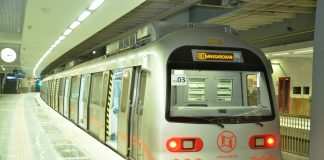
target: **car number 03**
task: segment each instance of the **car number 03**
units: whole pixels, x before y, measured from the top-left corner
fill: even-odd
[[[186,86],[187,84],[187,79],[186,75],[182,75],[184,74],[180,75],[172,75],[171,78],[171,85],[174,86]]]
[[[186,82],[186,78],[184,77],[178,77],[177,80],[178,83],[185,83]]]

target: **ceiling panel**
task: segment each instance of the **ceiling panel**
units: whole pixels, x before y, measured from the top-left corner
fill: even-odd
[[[24,13],[25,4],[25,0],[0,0],[0,32],[13,33],[20,33],[22,32]]]

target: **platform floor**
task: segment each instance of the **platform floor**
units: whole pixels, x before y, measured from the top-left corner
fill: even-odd
[[[40,98],[38,93],[26,93],[24,94],[0,94],[0,160],[105,160],[122,160],[123,158],[87,134],[79,128],[47,106]]]
[[[27,93],[23,94],[0,94],[0,160],[123,160],[123,158],[87,134],[82,130],[50,108],[41,100],[38,93]],[[307,157],[302,157],[284,152],[283,153],[284,160],[307,160]]]

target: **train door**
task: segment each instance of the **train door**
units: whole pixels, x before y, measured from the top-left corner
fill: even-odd
[[[51,85],[51,106],[54,110],[55,108],[55,100],[56,102],[55,97],[56,96],[55,89],[56,81],[57,80],[53,79]]]
[[[54,92],[54,108],[57,112],[58,110],[58,99],[59,85],[59,79],[55,79]]]
[[[105,137],[105,107],[102,107],[101,103],[102,101],[103,81],[103,73],[101,72],[99,73],[94,73],[92,76],[91,85],[90,89],[91,91],[89,103],[89,130],[91,134],[98,138],[100,139],[98,140],[104,141]]]
[[[278,99],[278,103],[279,111],[283,113],[289,113],[290,94],[290,77],[279,77]]]
[[[64,79],[62,78],[60,78],[59,83],[60,84],[59,87],[58,106],[58,110],[61,115],[65,114],[63,113],[64,99],[65,83]]]
[[[50,99],[51,95],[50,97],[51,93],[50,90],[51,92],[50,87],[51,81],[49,81],[51,80],[47,81],[46,85],[47,95],[47,101],[46,102],[49,107],[50,105]]]
[[[89,98],[90,86],[91,76],[90,74],[86,74],[81,77],[80,94],[79,104],[79,108],[78,125],[87,130],[88,128],[88,106]]]
[[[147,72],[143,71],[141,71],[139,67],[136,71],[134,83],[134,88],[133,103],[131,121],[132,122],[131,127],[131,152],[132,150],[131,155],[132,159],[137,160],[142,160],[143,158],[142,128],[142,118],[144,101],[145,91],[146,82]]]
[[[78,121],[78,105],[80,89],[80,76],[73,76],[71,80],[70,103],[70,119],[75,123],[79,122]]]
[[[118,115],[120,107],[121,95],[122,80],[123,74],[122,70],[115,70],[110,72],[108,87],[108,91],[109,93],[107,96],[107,106],[106,111],[107,109],[106,118],[106,122],[109,122],[107,123],[106,124],[106,143],[110,146],[117,150],[118,143],[117,139],[118,131]]]
[[[65,78],[65,82],[64,95],[64,100],[63,113],[65,117],[69,118],[69,102],[70,88],[70,84],[71,80],[70,80],[71,78],[69,77],[67,78]]]
[[[122,80],[120,108],[118,112],[118,143],[117,150],[121,153],[125,155],[129,156],[128,149],[129,148],[131,143],[130,144],[131,136],[130,138],[131,126],[131,120],[134,106],[133,108],[134,96],[136,97],[135,91],[139,90],[137,89],[138,86],[133,84],[137,84],[136,80],[138,80],[138,78],[136,78],[140,72],[133,68],[125,68],[127,69],[123,69],[123,73]]]

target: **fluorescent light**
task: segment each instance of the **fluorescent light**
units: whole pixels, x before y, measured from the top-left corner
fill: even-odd
[[[285,55],[289,55],[291,53],[285,52],[281,53],[277,53],[271,54],[273,56]]]
[[[81,22],[85,20],[91,13],[91,12],[87,10],[85,11],[78,17],[77,21],[80,21]]]
[[[59,37],[58,40],[61,40],[62,42],[63,38],[64,40],[66,36],[63,35]]]
[[[309,49],[307,50],[303,50],[292,52],[295,54],[304,53],[308,53],[313,52],[313,49]]]
[[[80,22],[78,21],[74,21],[70,26],[69,28],[71,29],[75,29],[76,27],[80,25]]]
[[[17,78],[14,76],[7,76],[6,79],[12,80]]]
[[[56,40],[54,44],[57,45],[62,42],[60,41],[62,40]]]
[[[91,4],[88,9],[92,11],[97,9],[104,1],[105,0],[94,0]]]
[[[6,69],[2,67],[2,70],[5,71],[6,71]]]
[[[71,29],[66,29],[64,33],[62,34],[65,36],[69,35],[72,31]]]

